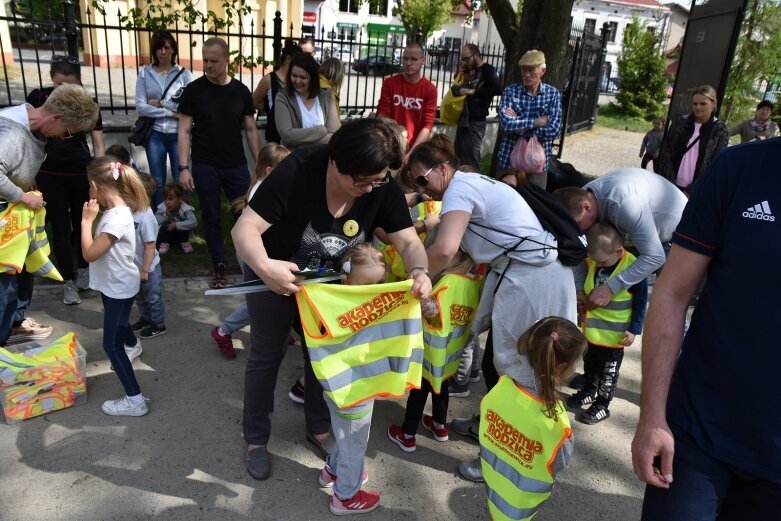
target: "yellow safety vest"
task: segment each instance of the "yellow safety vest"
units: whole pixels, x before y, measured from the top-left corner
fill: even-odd
[[[612,295],[610,302],[604,307],[587,310],[583,325],[583,331],[586,338],[591,344],[614,348],[622,348],[619,343],[630,326],[632,313],[632,295],[624,288]],[[588,257],[586,261],[588,269],[587,277],[583,289],[588,296],[594,288],[594,276],[597,268],[595,263]],[[608,279],[612,279],[629,267],[637,258],[626,250],[624,255]]]
[[[64,281],[61,276],[49,258],[50,248],[45,229],[45,208],[34,210],[18,201],[10,204],[4,211],[0,212],[0,273],[21,273],[23,264],[29,273],[59,281]],[[40,196],[40,192],[32,192]]]
[[[385,282],[391,282],[407,279],[407,272],[401,257],[392,245],[380,243],[379,248],[384,256],[387,269]],[[429,215],[438,215],[441,210],[441,201],[432,201],[419,202],[416,206],[410,208],[410,213],[413,223],[422,221]],[[423,242],[427,234],[425,232],[418,235]]]
[[[83,348],[78,344],[75,333],[70,332],[50,344],[28,349],[21,353],[0,347],[0,393],[3,399],[3,411],[8,422],[16,422],[81,403],[86,397],[86,374],[81,361],[86,354]]]
[[[467,340],[470,326],[479,302],[482,286],[482,277],[451,274],[442,277],[433,288],[432,298],[436,298],[440,314],[432,319],[423,318],[423,335],[424,347],[423,378],[429,381],[434,392],[438,394],[444,381],[457,372],[462,352]]]
[[[410,294],[413,280],[405,280],[400,282],[374,285],[354,286],[331,284],[315,284],[303,286],[296,296],[302,326],[313,369],[325,392],[339,408],[351,407],[378,396],[401,397],[408,389],[420,387],[423,356],[422,321],[419,301]]]
[[[573,435],[567,414],[561,402],[557,405],[557,421],[545,416],[541,410],[543,404],[541,400],[516,384],[510,377],[502,376],[496,386],[482,400],[479,432],[481,465],[487,490],[489,511],[494,521],[531,519],[536,513],[540,505],[550,497],[554,481],[551,466],[562,444]]]

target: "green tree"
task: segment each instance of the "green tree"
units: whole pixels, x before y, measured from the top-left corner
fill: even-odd
[[[757,102],[761,99],[761,93],[757,87],[758,83],[764,81],[778,81],[778,76],[781,69],[781,7],[777,0],[749,0],[736,51],[722,105],[721,118],[727,120],[736,122],[752,116]]]
[[[666,59],[663,54],[660,43],[660,35],[650,30],[635,17],[631,23],[627,25],[624,34],[621,54],[617,60],[621,83],[619,92],[616,97],[622,112],[627,115],[649,118],[659,114],[662,110],[662,105],[666,98],[666,87],[667,83],[664,73],[666,65]]]
[[[451,21],[451,11],[461,4],[463,0],[397,0],[396,5],[393,9],[393,14],[399,18],[404,26],[408,39],[415,40],[418,32],[422,34],[424,39],[432,31],[438,29]]]
[[[120,21],[127,29],[140,28],[154,30],[170,28],[178,24],[188,26],[205,27],[207,33],[226,32],[240,23],[241,17],[250,14],[252,10],[250,0],[222,0],[223,15],[210,10],[204,15],[198,8],[199,0],[155,0],[146,2],[142,7],[131,8],[128,12],[120,17]],[[253,68],[257,66],[265,66],[270,63],[261,56],[253,58],[242,54],[241,50],[230,50],[231,60],[229,66],[231,74],[239,67]],[[92,0],[92,5],[95,10],[105,16],[108,0]],[[193,47],[197,46],[197,41],[193,40]]]

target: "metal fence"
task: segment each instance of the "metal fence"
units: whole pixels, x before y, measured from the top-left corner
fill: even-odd
[[[76,19],[72,2],[63,1],[65,12],[61,17],[34,18],[21,16],[13,10],[9,16],[0,17],[0,24],[8,24],[13,49],[5,49],[0,39],[0,52],[5,89],[0,92],[0,107],[21,104],[33,89],[50,86],[48,64],[54,55],[68,55],[82,63],[82,81],[88,89],[93,90],[108,126],[129,121],[124,115],[134,115],[135,82],[140,69],[151,60],[144,50],[153,30],[116,24],[97,23],[93,12],[89,7],[83,20]],[[403,33],[364,35],[363,31],[333,29],[314,37],[318,60],[333,57],[341,59],[345,68],[345,78],[341,89],[340,104],[343,117],[360,116],[375,110],[380,94],[383,77],[401,70],[401,53],[408,39]],[[258,28],[251,20],[248,31],[240,25],[223,31],[212,30],[205,24],[183,26],[177,23],[168,29],[177,40],[180,50],[189,47],[192,57],[179,62],[199,74],[200,45],[208,38],[218,36],[228,41],[233,52],[239,51],[248,62],[272,62],[288,37],[296,41],[302,39],[303,28],[297,32],[291,24],[283,29],[283,22],[278,11],[271,30],[262,22]],[[423,74],[438,87],[440,98],[452,83],[459,63],[460,43],[449,48],[442,41],[430,40],[427,44],[427,57]],[[253,90],[260,79],[271,68],[242,66],[237,58],[232,68],[233,76]],[[504,48],[495,45],[481,50],[482,57],[504,75]],[[111,56],[101,54],[100,46],[108,50],[118,40],[120,60],[118,64],[110,64]],[[13,63],[6,59],[7,52],[13,55]],[[268,57],[258,51],[270,50]],[[119,20],[123,14],[119,9],[116,15]]]

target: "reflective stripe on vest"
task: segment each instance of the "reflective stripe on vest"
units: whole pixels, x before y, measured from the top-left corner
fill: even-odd
[[[470,328],[480,297],[483,282],[480,276],[449,274],[442,277],[433,288],[431,297],[436,299],[440,313],[432,319],[423,318],[423,336],[425,355],[423,366],[423,376],[431,385],[434,392],[439,394],[443,382],[458,371],[462,351],[467,342]]]
[[[621,340],[631,324],[632,308],[632,296],[627,289],[623,288],[611,296],[611,300],[606,306],[586,311],[583,327],[584,334],[590,343],[601,346],[619,348]],[[594,288],[594,278],[597,268],[596,263],[587,257],[586,262],[588,270],[584,287],[584,291],[588,296]],[[625,251],[623,256],[609,277],[612,279],[629,267],[636,259],[633,255]]]
[[[561,403],[557,405],[558,418],[554,420],[543,413],[541,400],[516,385],[511,378],[503,376],[481,403],[481,417],[479,433],[481,465],[488,493],[488,507],[493,520],[519,520],[530,519],[537,511],[540,505],[549,497],[553,487],[551,467],[563,442],[572,436],[568,416]]]
[[[419,302],[408,293],[414,281],[406,280],[396,283],[362,286],[319,284],[303,286],[296,296],[301,322],[314,372],[329,398],[341,409],[356,405],[377,396],[401,397],[408,389],[420,387],[423,356],[422,328]]]

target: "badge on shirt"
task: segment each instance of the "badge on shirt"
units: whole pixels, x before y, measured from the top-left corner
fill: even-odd
[[[344,234],[348,237],[352,237],[356,235],[359,230],[359,226],[356,221],[351,219],[345,222],[343,226],[343,230]]]

